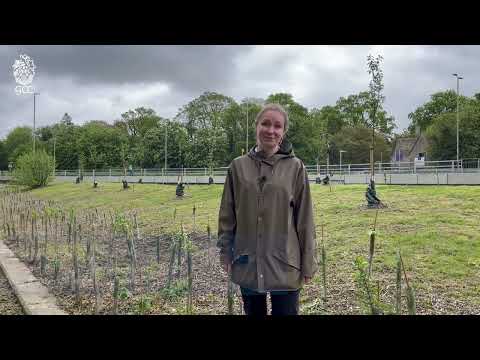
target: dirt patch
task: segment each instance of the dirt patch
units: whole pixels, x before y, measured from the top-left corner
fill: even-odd
[[[24,313],[22,308],[19,302],[11,288],[4,274],[0,268],[0,315],[23,315]]]

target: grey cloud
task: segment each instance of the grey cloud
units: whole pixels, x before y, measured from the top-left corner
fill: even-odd
[[[70,113],[76,123],[97,119],[112,121],[130,108],[137,106],[146,106],[155,109],[160,116],[173,117],[179,108],[205,91],[216,91],[240,101],[246,97],[266,98],[269,94],[282,91],[290,92],[298,102],[309,108],[335,104],[339,97],[346,96],[368,89],[369,78],[366,70],[366,56],[381,51],[384,56],[385,107],[396,119],[399,131],[409,125],[407,114],[428,100],[432,93],[456,88],[455,78],[451,75],[454,71],[462,74],[461,93],[470,96],[480,91],[478,64],[480,57],[480,46],[335,46],[340,58],[328,58],[330,53],[321,51],[311,56],[296,48],[272,50],[267,46],[260,49],[250,46],[0,46],[0,137],[4,136],[15,126],[30,124],[33,116],[33,101],[31,96],[18,96],[14,94],[15,81],[12,74],[12,64],[20,53],[26,53],[34,59],[38,70],[33,85],[42,92],[39,101],[39,124],[44,125],[58,121],[65,112]],[[299,63],[307,69],[303,73],[296,68]]]
[[[148,82],[158,81],[171,84],[179,91],[195,91],[199,88],[207,88],[215,84],[228,84],[233,70],[232,60],[237,54],[248,50],[248,46],[130,46],[79,46],[38,46],[21,46],[9,47],[5,50],[0,63],[1,68],[11,67],[16,57],[21,53],[27,53],[34,59],[38,71],[45,76],[68,77],[81,84],[96,83],[114,84]],[[0,82],[4,82],[8,79],[12,80],[11,73],[6,74],[3,70],[0,76]]]

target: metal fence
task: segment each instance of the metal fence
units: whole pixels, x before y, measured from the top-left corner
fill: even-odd
[[[92,177],[95,176],[111,176],[115,177],[122,176],[135,176],[139,177],[154,176],[226,176],[228,167],[221,167],[212,169],[206,168],[151,168],[145,169],[139,168],[127,169],[121,168],[70,170],[55,170],[55,176],[73,177],[82,176]],[[395,174],[438,173],[473,173],[480,172],[480,158],[474,159],[463,159],[458,162],[456,160],[436,161],[426,161],[421,163],[409,162],[375,162],[375,173],[380,174]],[[370,163],[364,164],[337,164],[329,165],[325,164],[311,165],[306,165],[307,171],[310,176],[316,174],[323,175],[327,174],[335,175],[370,174]],[[7,170],[0,171],[0,176],[7,176],[10,174]]]
[[[55,170],[55,176],[84,176],[88,177],[92,176],[134,176],[138,177],[153,176],[210,176],[208,175],[217,176],[225,176],[227,172],[228,167],[222,167],[220,168],[215,168],[211,170],[207,168],[167,168],[166,170],[163,168],[151,168],[145,169],[139,168],[127,169],[119,168],[99,169],[91,170],[93,169],[77,170]]]
[[[480,172],[480,159],[468,159],[458,161],[454,160],[440,161],[425,161],[420,163],[410,162],[391,162],[387,163],[381,162],[375,162],[374,167],[375,173],[380,174],[404,174],[427,173],[457,173]],[[307,170],[309,174],[318,174],[322,175],[327,173],[333,175],[344,174],[348,175],[355,174],[370,174],[370,162],[363,164],[358,164],[310,165],[306,166]]]

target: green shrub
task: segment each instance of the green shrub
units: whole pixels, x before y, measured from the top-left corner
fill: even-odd
[[[14,180],[17,184],[26,186],[30,188],[34,188],[46,186],[52,180],[53,164],[53,158],[46,153],[45,151],[40,149],[33,153],[32,152],[21,155],[17,160],[15,169],[13,172],[13,176]]]
[[[377,315],[384,314],[393,314],[394,312],[391,305],[380,300],[379,294],[380,290],[379,285],[375,286],[374,282],[371,279],[368,274],[369,262],[364,257],[360,256],[354,260],[355,272],[356,294],[360,304],[361,311],[365,314]]]
[[[188,290],[188,283],[186,279],[182,279],[178,280],[169,286],[162,289],[161,294],[165,299],[172,301],[176,300],[185,296]]]

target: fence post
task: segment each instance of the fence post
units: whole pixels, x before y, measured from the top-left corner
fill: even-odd
[[[65,169],[64,174],[65,178],[67,175],[67,171]]]
[[[349,165],[348,163],[348,173],[350,176],[351,172],[350,163]]]

